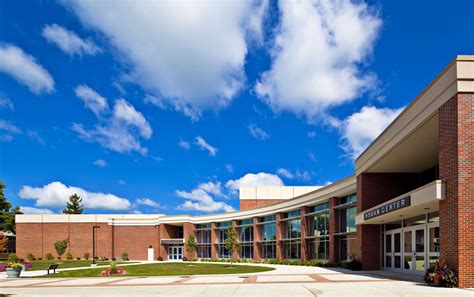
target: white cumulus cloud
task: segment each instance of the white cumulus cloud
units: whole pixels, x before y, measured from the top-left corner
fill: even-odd
[[[180,140],[178,143],[179,147],[180,147],[185,150],[189,150],[190,148],[191,147],[189,142],[184,140]]]
[[[343,143],[342,147],[350,157],[354,159],[358,157],[373,140],[393,121],[404,108],[393,109],[387,108],[379,108],[372,106],[364,106],[360,111],[353,114],[346,118],[343,123],[341,129]]]
[[[104,167],[108,165],[106,161],[107,160],[100,159],[98,159],[94,161],[93,164],[99,167]]]
[[[249,125],[248,128],[250,135],[259,140],[265,140],[269,139],[270,135],[265,131],[257,126],[257,125],[253,123]]]
[[[208,151],[210,156],[215,156],[217,153],[218,149],[206,142],[206,140],[202,137],[201,136],[197,136],[195,139],[195,145],[204,150],[206,150]]]
[[[52,93],[54,90],[54,80],[47,70],[41,65],[37,63],[34,57],[26,53],[20,48],[10,44],[0,43],[0,71],[11,76],[20,83],[28,87],[31,92],[35,94],[46,93]]]
[[[20,206],[20,210],[25,214],[53,214],[54,212],[52,210],[44,208],[39,208],[23,206]]]
[[[27,199],[35,199],[35,206],[39,207],[64,208],[69,198],[73,194],[77,194],[82,198],[85,208],[92,209],[102,209],[118,211],[123,210],[127,210],[132,204],[126,199],[112,194],[96,192],[90,192],[79,187],[69,186],[57,181],[56,181],[40,187],[23,186],[18,195],[20,198]]]
[[[141,145],[140,138],[149,139],[153,132],[150,125],[141,112],[137,111],[129,102],[121,98],[116,101],[111,115],[100,115],[98,124],[92,129],[86,129],[81,123],[73,123],[72,130],[76,132],[83,139],[90,142],[96,142],[108,149],[121,153],[126,153],[135,151],[143,155],[148,154],[148,149]]]
[[[284,186],[284,183],[278,175],[262,172],[254,174],[255,173],[246,173],[243,177],[234,180],[230,180],[225,184],[227,188],[229,188],[232,192],[236,193],[240,187],[249,186]]]
[[[148,206],[156,209],[161,208],[161,205],[155,201],[154,201],[149,198],[140,198],[135,200],[135,204],[138,205]]]
[[[10,98],[5,95],[1,93],[0,94],[0,108],[12,110],[14,110],[14,106]]]
[[[375,75],[364,73],[362,66],[370,55],[382,23],[376,11],[362,1],[340,0],[336,1],[324,0],[320,1],[304,0],[293,1],[289,0],[280,0],[278,5],[281,15],[281,19],[271,51],[272,60],[270,69],[261,75],[255,87],[258,96],[275,111],[285,110],[298,114],[306,115],[311,120],[319,116],[323,116],[326,109],[357,98],[360,94],[375,85],[376,80]]]
[[[85,103],[85,107],[93,111],[97,116],[108,109],[108,105],[107,100],[90,87],[86,85],[78,85],[74,90],[77,97],[81,99]]]
[[[42,31],[42,36],[47,39],[51,43],[57,45],[63,52],[72,56],[72,55],[76,54],[80,56],[84,54],[95,55],[101,51],[99,47],[91,40],[85,40],[79,37],[76,33],[56,24],[52,24],[50,25],[45,25]]]
[[[148,1],[144,2],[128,1],[81,1],[65,2],[66,6],[74,12],[84,24],[103,33],[117,51],[125,65],[129,67],[128,77],[143,87],[150,93],[164,99],[173,107],[186,113],[191,109],[217,109],[228,105],[242,87],[245,80],[244,65],[248,47],[247,42],[253,38],[246,38],[261,34],[262,22],[267,1]],[[196,116],[196,112],[187,114]]]
[[[179,190],[176,191],[177,196],[188,200],[178,206],[178,209],[183,210],[204,212],[208,213],[222,211],[227,212],[234,211],[234,208],[228,204],[224,202],[215,200],[216,197],[225,197],[225,195],[222,191],[222,187],[220,182],[216,183],[213,182],[203,183],[200,184],[190,192]]]

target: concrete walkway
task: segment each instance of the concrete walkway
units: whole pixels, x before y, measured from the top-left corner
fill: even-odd
[[[124,296],[128,295],[139,296],[213,296],[269,296],[273,297],[284,296],[349,296],[353,297],[364,296],[382,296],[386,297],[399,296],[474,296],[474,291],[455,289],[432,288],[413,281],[400,280],[401,275],[392,274],[383,272],[350,272],[346,270],[315,267],[276,265],[265,265],[276,269],[266,272],[231,275],[164,276],[160,277],[102,277],[80,278],[44,278],[0,279],[0,293],[7,294],[17,294],[21,296],[55,295],[82,296]]]

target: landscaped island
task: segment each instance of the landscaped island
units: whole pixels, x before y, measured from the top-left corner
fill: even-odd
[[[126,266],[121,267],[126,270],[125,276],[162,276],[185,275],[225,274],[249,273],[270,271],[275,269],[269,267],[249,265],[232,265],[226,264],[190,263],[183,262],[181,263],[160,263],[142,264]],[[65,271],[40,277],[99,277],[104,269],[102,268],[92,268],[90,269],[86,269]]]

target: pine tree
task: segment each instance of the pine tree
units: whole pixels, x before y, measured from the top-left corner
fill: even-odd
[[[82,198],[76,194],[74,194],[69,197],[69,200],[66,207],[63,211],[64,214],[80,214],[84,211],[83,210]]]
[[[0,181],[0,231],[10,232],[15,233],[15,214],[22,214],[19,207],[12,208],[10,201],[9,203],[4,193],[4,189],[6,188],[2,181]]]

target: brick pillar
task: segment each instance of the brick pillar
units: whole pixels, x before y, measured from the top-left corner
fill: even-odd
[[[333,208],[339,204],[339,197],[333,197],[329,199],[329,250],[329,262],[339,262],[339,238],[335,234],[339,232],[339,214],[338,210]]]
[[[196,251],[190,252],[188,251],[186,247],[186,242],[187,242],[190,235],[195,235],[195,225],[191,223],[184,223],[183,226],[183,236],[185,241],[184,250],[184,256],[189,259],[198,257],[196,256]]]
[[[282,237],[283,237],[281,220],[283,217],[283,213],[277,213],[276,216],[276,259],[279,260],[283,260],[283,256]]]
[[[448,265],[458,272],[459,284],[460,288],[474,287],[474,167],[474,94],[458,94],[443,105],[439,111],[439,162],[440,178],[445,180],[445,199],[440,202],[440,257],[446,260]]]
[[[237,234],[238,234],[238,230],[237,225],[238,222],[235,220],[233,220],[232,223],[232,227]],[[234,260],[239,258],[239,251],[237,250],[238,251],[233,251],[231,256]],[[236,239],[239,240],[239,237]]]
[[[307,243],[306,239],[308,230],[307,225],[307,220],[306,213],[310,212],[308,207],[302,207],[300,211],[301,221],[301,249],[300,253],[301,253],[300,259],[303,263],[307,261],[308,252],[307,254]]]
[[[212,259],[216,259],[218,258],[217,243],[218,239],[217,234],[216,223],[211,223],[211,232],[210,230],[211,238],[211,257]]]
[[[168,246],[163,244],[162,245],[160,241],[158,257],[161,257],[164,261],[168,260]],[[160,224],[159,227],[159,236],[160,240],[163,239],[169,239],[170,237],[168,230],[165,224]]]
[[[255,260],[259,260],[261,259],[259,246],[260,234],[260,229],[258,224],[259,222],[259,218],[255,217],[253,220],[253,257]]]

